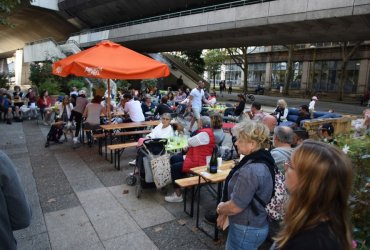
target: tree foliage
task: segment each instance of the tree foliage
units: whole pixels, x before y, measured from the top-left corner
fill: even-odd
[[[227,51],[229,55],[236,65],[241,68],[244,74],[244,84],[243,89],[246,93],[248,90],[248,57],[247,59],[248,51],[248,47],[246,46],[242,47],[232,48],[227,48]]]
[[[211,49],[213,50],[209,50],[205,53],[204,60],[205,64],[205,68],[209,73],[210,71],[212,78],[213,76],[214,87],[215,89],[215,78],[218,70],[219,72],[221,65],[227,58],[227,54],[225,50],[223,49]]]
[[[202,75],[204,71],[205,63],[203,58],[202,57],[202,50],[196,50],[192,51],[185,51],[181,52],[182,56],[180,58],[182,59],[186,66],[187,66],[197,73],[197,74]]]
[[[2,25],[6,25],[11,26],[11,24],[8,19],[9,16],[18,8],[25,4],[28,4],[32,2],[32,0],[1,0],[0,3],[0,26]]]

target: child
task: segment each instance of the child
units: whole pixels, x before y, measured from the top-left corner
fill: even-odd
[[[60,144],[64,143],[60,141],[61,136],[63,135],[64,123],[60,118],[57,118],[53,124],[52,125],[48,133],[47,137],[47,141],[45,145],[45,147],[48,147],[50,145],[50,141],[53,141],[59,144]],[[65,136],[66,138],[66,135]]]
[[[330,123],[326,123],[319,127],[319,134],[322,139],[321,140],[326,143],[338,146],[338,144],[334,136],[334,128],[332,124]]]

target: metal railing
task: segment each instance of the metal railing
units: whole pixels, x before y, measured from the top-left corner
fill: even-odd
[[[213,11],[226,9],[238,7],[248,5],[266,2],[275,1],[277,0],[241,0],[237,1],[232,2],[215,5],[198,8],[170,13],[141,19],[129,21],[112,25],[104,26],[92,29],[74,33],[70,36],[75,36],[85,34],[108,30],[124,27],[140,24],[157,21],[180,17],[209,12]]]

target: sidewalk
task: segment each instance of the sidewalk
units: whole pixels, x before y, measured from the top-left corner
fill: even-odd
[[[317,102],[315,107],[317,111],[327,111],[330,109],[334,109],[335,112],[342,114],[358,115],[362,115],[363,110],[367,108],[359,105],[351,104],[347,104],[342,102],[338,102],[326,101],[320,100],[320,96]],[[255,95],[255,100],[261,103],[264,110],[268,107],[276,107],[277,100],[281,99],[285,99],[287,103],[289,108],[298,107],[304,104],[308,105],[311,100],[307,99],[289,97],[260,95]],[[232,101],[237,102],[237,93],[228,94],[224,92],[222,97],[217,90],[217,92],[217,101],[228,102]]]
[[[222,244],[216,245],[211,239],[195,228],[195,217],[191,218],[184,213],[182,203],[169,204],[164,201],[164,195],[158,191],[145,189],[140,200],[135,197],[135,188],[125,185],[125,179],[128,173],[132,172],[133,168],[128,166],[128,161],[133,160],[136,154],[135,149],[125,151],[122,157],[123,169],[118,171],[98,153],[97,144],[90,148],[84,145],[77,149],[72,149],[71,140],[61,145],[52,145],[48,148],[44,148],[45,140],[49,127],[37,125],[34,120],[8,125],[0,123],[0,149],[6,152],[14,162],[32,208],[33,216],[30,227],[15,233],[18,243],[19,249],[192,249],[224,249]],[[214,208],[215,201],[208,192],[202,191],[202,204],[208,204],[209,208],[201,206],[201,212]],[[212,234],[213,228],[202,222],[204,227]],[[199,218],[204,218],[202,213]]]

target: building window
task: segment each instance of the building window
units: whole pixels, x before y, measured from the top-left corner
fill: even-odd
[[[229,85],[231,83],[233,85],[241,85],[241,71],[240,67],[235,64],[226,64],[225,67],[225,80],[227,85]]]
[[[342,74],[341,69],[342,61],[316,61],[315,64],[315,69],[313,83],[313,91],[337,92],[339,91],[340,79]],[[344,93],[356,93],[357,91],[359,71],[359,65],[360,67],[359,61],[349,61],[345,72],[346,76],[346,80],[344,84]]]
[[[256,64],[249,64],[248,67],[248,86],[251,87],[257,87],[258,85],[262,85],[265,83],[266,75],[266,63],[258,63]]]
[[[287,71],[287,62],[281,62],[277,63],[273,63],[272,66],[272,83],[271,88],[274,88],[279,89],[279,87],[284,85],[286,75]],[[294,62],[293,65],[293,80],[290,84],[290,89],[300,89],[301,83],[303,63],[301,62]]]

